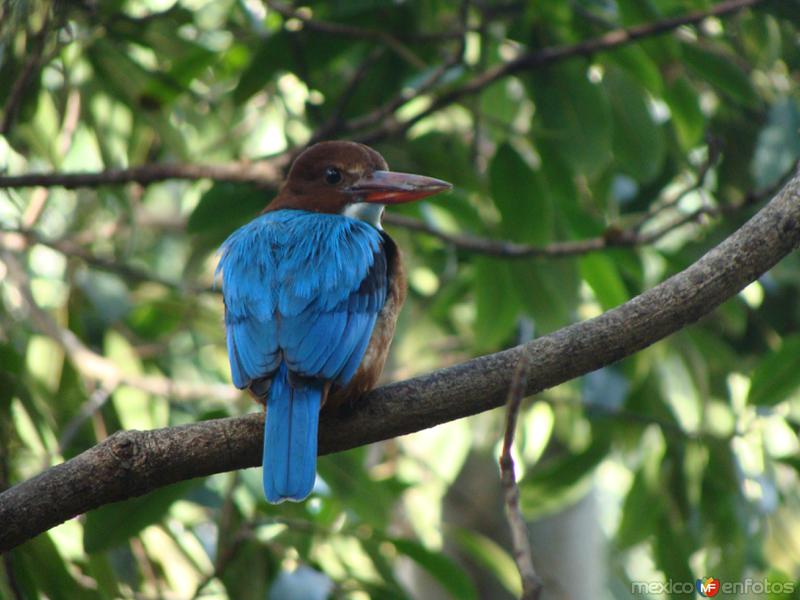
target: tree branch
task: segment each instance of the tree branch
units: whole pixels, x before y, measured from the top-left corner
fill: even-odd
[[[341,124],[340,133],[344,133],[368,128],[384,120],[394,113],[400,106],[413,99],[432,91],[444,78],[450,70],[462,63],[464,53],[466,45],[466,35],[469,10],[469,0],[463,0],[459,13],[459,17],[464,34],[458,38],[458,43],[454,51],[415,88],[411,89],[403,89],[396,95],[388,100],[382,105],[367,113],[349,120]]]
[[[186,294],[219,293],[212,288],[186,284],[161,277],[154,273],[113,259],[95,255],[70,239],[52,239],[42,235],[36,231],[28,228],[12,227],[6,228],[0,225],[0,248],[12,249],[7,237],[22,237],[24,245],[30,245],[39,244],[50,248],[68,257],[76,258],[97,269],[116,274],[122,278],[131,282],[138,283],[146,282],[159,284],[174,291]]]
[[[503,405],[515,366],[524,356],[530,366],[524,394],[533,394],[620,360],[693,323],[762,275],[800,244],[800,176],[796,176],[745,225],[687,269],[620,306],[590,320],[575,324],[526,344],[374,390],[347,412],[322,414],[319,453],[327,454],[413,432]],[[182,480],[260,464],[263,418],[258,413],[242,417],[221,419],[156,430],[120,432],[74,458],[0,494],[0,553],[9,549],[67,519],[107,503],[122,500]]]
[[[369,29],[338,22],[317,20],[310,17],[305,10],[297,10],[276,0],[266,0],[267,5],[287,19],[296,19],[301,22],[304,28],[314,32],[343,36],[350,38],[367,40],[380,42],[397,54],[399,57],[418,69],[424,69],[427,65],[414,51],[394,36],[383,30]]]
[[[580,56],[588,56],[620,47],[642,39],[664,34],[683,26],[696,24],[710,17],[721,17],[762,3],[766,0],[726,0],[705,10],[695,11],[682,16],[668,18],[627,28],[616,29],[596,38],[570,45],[548,47],[524,53],[515,59],[495,66],[486,70],[459,86],[435,96],[427,108],[404,121],[390,121],[367,135],[357,138],[360,142],[369,143],[405,132],[421,120],[463,98],[480,92],[502,78],[523,71],[532,70]]]
[[[385,213],[383,223],[432,236],[461,250],[505,258],[524,258],[539,257],[560,258],[580,255],[612,248],[628,248],[652,244],[674,230],[697,220],[703,215],[727,214],[751,206],[772,195],[793,175],[789,172],[770,188],[750,193],[739,203],[717,208],[704,207],[677,217],[672,222],[647,232],[640,231],[649,220],[667,208],[674,207],[687,193],[700,189],[707,167],[703,167],[696,181],[665,202],[653,205],[652,209],[640,217],[629,230],[611,226],[601,236],[580,240],[559,241],[544,245],[533,245],[480,236],[468,233],[448,233],[418,219],[395,213]],[[43,244],[68,256],[76,257],[97,268],[116,273],[122,277],[134,281],[151,281],[179,291],[190,291],[194,293],[214,292],[206,288],[186,287],[132,266],[94,255],[70,240],[51,240],[28,228],[0,227],[0,243],[3,233],[23,236],[30,243]],[[94,173],[54,173],[9,177],[0,176],[0,188],[32,185],[49,186],[65,185],[65,177],[72,182],[68,187],[103,185],[114,177],[114,170]],[[250,180],[244,179],[229,179],[233,181],[248,181],[261,185],[277,185],[277,180],[256,178]],[[160,165],[145,165],[137,168],[148,177],[157,177],[148,170]],[[179,220],[169,225],[182,230],[186,224]],[[36,183],[10,181],[24,178]],[[198,171],[198,178],[207,176]],[[192,179],[188,170],[185,178]]]
[[[765,0],[726,0],[706,10],[635,26],[630,28],[611,31],[599,37],[571,45],[549,47],[525,53],[511,61],[500,64],[481,72],[461,85],[433,96],[433,100],[427,108],[404,121],[398,121],[390,116],[398,108],[417,95],[432,92],[434,87],[441,82],[446,71],[460,60],[463,38],[456,51],[441,67],[430,74],[410,98],[402,93],[375,110],[342,123],[339,128],[328,132],[331,136],[366,128],[382,122],[379,127],[363,135],[353,136],[359,141],[366,143],[376,142],[402,133],[424,118],[470,95],[478,93],[501,78],[526,70],[536,69],[578,56],[586,56],[616,48],[639,40],[668,32],[681,26],[695,24],[710,16],[721,17],[761,3]],[[280,183],[284,169],[301,148],[294,148],[270,159],[253,163],[220,165],[168,164],[150,164],[123,169],[111,169],[95,173],[60,173],[56,172],[18,175],[0,175],[0,189],[37,186],[74,188],[124,184],[133,182],[145,185],[171,179],[197,180],[207,178],[217,181],[245,182],[274,187]]]
[[[7,136],[12,129],[22,102],[25,93],[34,77],[38,74],[40,69],[48,32],[50,27],[51,12],[52,8],[48,6],[39,30],[32,36],[31,49],[17,77],[12,86],[3,109],[3,116],[0,125],[0,135]]]
[[[175,381],[164,376],[143,374],[139,375],[125,372],[109,359],[95,352],[85,345],[78,336],[70,330],[62,328],[51,316],[36,304],[25,269],[12,252],[0,246],[0,258],[8,269],[9,279],[17,287],[34,323],[40,332],[54,340],[64,351],[75,368],[87,379],[98,381],[107,389],[113,390],[120,385],[126,385],[155,395],[182,400],[196,399],[211,396],[224,400],[233,401],[241,394],[234,387],[219,383],[207,383],[195,381]]]
[[[512,450],[520,407],[525,394],[525,381],[528,371],[529,355],[523,355],[515,369],[508,394],[506,424],[501,454],[499,460],[501,483],[504,489],[507,519],[511,533],[513,554],[522,583],[522,600],[539,600],[543,587],[542,581],[536,572],[533,564],[531,544],[528,535],[528,530],[519,505],[519,488],[517,484]]]
[[[794,167],[773,185],[765,189],[751,192],[738,202],[717,207],[702,207],[676,217],[671,221],[649,231],[642,231],[643,227],[653,218],[668,208],[674,208],[686,194],[700,189],[706,171],[702,170],[696,182],[688,186],[663,203],[657,205],[639,218],[632,227],[623,229],[612,225],[601,236],[579,240],[559,241],[543,245],[533,245],[479,236],[467,233],[448,233],[421,220],[396,213],[386,213],[383,220],[385,224],[400,227],[432,236],[459,249],[502,258],[532,258],[539,257],[558,258],[575,256],[612,248],[630,248],[652,244],[680,227],[699,220],[703,215],[714,216],[726,215],[753,206],[778,192],[793,175]]]

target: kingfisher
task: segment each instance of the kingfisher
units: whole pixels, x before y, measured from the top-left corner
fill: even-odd
[[[222,273],[227,348],[233,384],[239,389],[247,389],[266,409],[262,473],[265,498],[271,503],[304,500],[310,493],[315,483],[319,411],[323,407],[354,401],[375,386],[382,371],[406,292],[406,278],[399,249],[380,224],[386,205],[424,198],[451,188],[449,183],[432,177],[389,171],[386,161],[377,151],[363,144],[346,141],[319,142],[298,155],[278,193],[257,218],[235,231],[222,245],[216,273]]]

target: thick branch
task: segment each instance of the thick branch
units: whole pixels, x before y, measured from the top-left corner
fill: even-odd
[[[521,346],[479,358],[406,381],[390,384],[370,393],[347,414],[324,414],[320,434],[320,453],[331,453],[409,433],[503,405],[514,368],[524,356],[530,365],[525,394],[533,394],[622,359],[699,319],[752,282],[800,244],[800,177],[795,177],[760,211],[740,229],[684,271],[622,305],[594,319],[578,323]],[[263,421],[259,414],[142,432],[120,432],[76,457],[0,494],[0,552],[5,551],[69,518],[107,503],[129,498],[177,481],[260,464]]]

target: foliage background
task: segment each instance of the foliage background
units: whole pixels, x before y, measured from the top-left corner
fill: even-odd
[[[518,343],[611,308],[687,266],[745,220],[800,157],[800,2],[769,2],[609,50],[523,68],[461,94],[483,74],[522,55],[715,6],[706,0],[593,0],[522,2],[314,2],[299,9],[275,2],[110,0],[103,2],[5,2],[0,10],[0,165],[7,173],[95,171],[154,163],[218,164],[267,159],[284,166],[289,153],[314,139],[341,137],[370,141],[396,170],[430,174],[455,183],[453,194],[397,210],[440,232],[465,233],[537,247],[539,257],[494,256],[406,228],[389,227],[406,254],[411,289],[385,379],[396,380]],[[523,510],[532,523],[534,554],[548,594],[630,598],[632,582],[692,582],[698,577],[795,583],[800,577],[800,394],[800,261],[793,255],[702,322],[617,364],[539,395],[524,407],[517,445]],[[306,504],[269,506],[262,500],[257,469],[192,480],[73,519],[4,556],[0,596],[12,598],[236,598],[297,597],[299,585],[318,598],[509,597],[519,594],[494,461],[504,421],[497,411],[319,460],[320,491]],[[119,428],[149,429],[256,410],[229,382],[220,296],[212,287],[216,247],[234,228],[253,217],[275,192],[245,183],[195,178],[124,186],[6,188],[0,200],[0,486],[7,487],[85,450]],[[555,257],[554,242],[588,239],[610,247]],[[110,359],[93,371],[83,350]]]

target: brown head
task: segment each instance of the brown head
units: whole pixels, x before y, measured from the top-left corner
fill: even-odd
[[[387,163],[378,152],[363,144],[346,141],[319,142],[303,152],[296,158],[278,195],[266,208],[264,212],[282,209],[296,209],[335,214],[343,214],[369,221],[378,226],[384,205],[420,199],[451,188],[450,184],[441,180],[423,176],[389,171]]]

